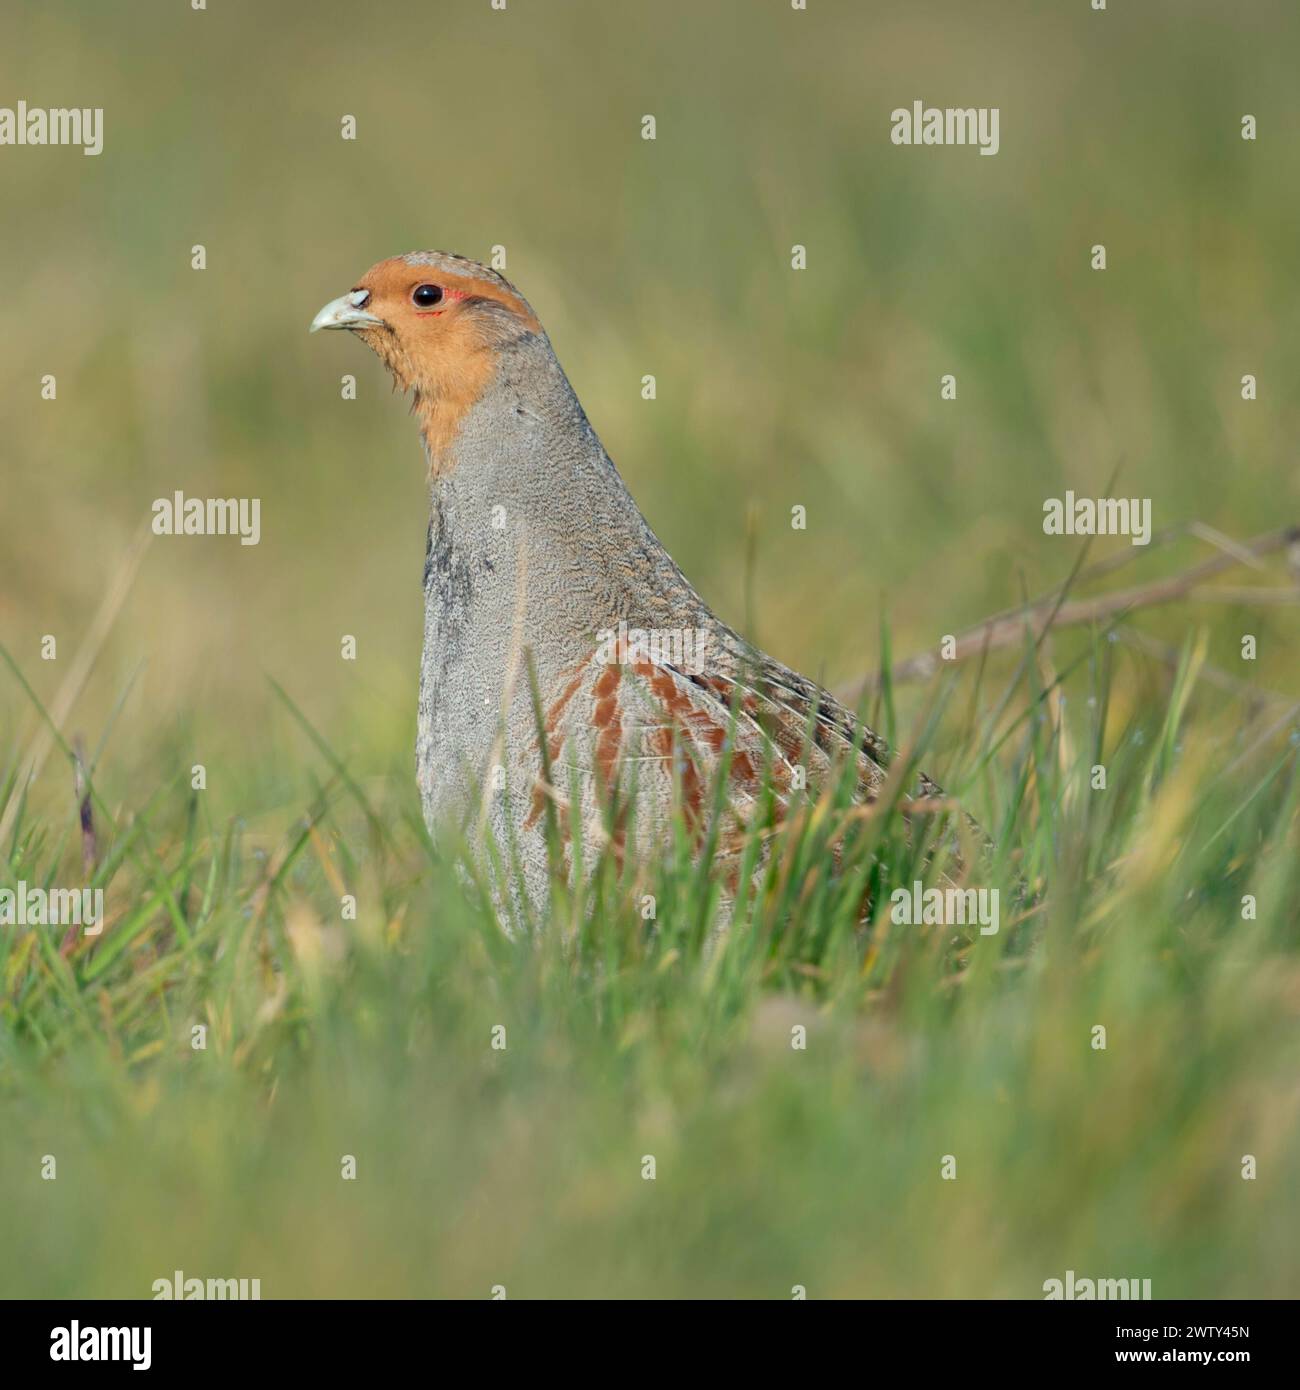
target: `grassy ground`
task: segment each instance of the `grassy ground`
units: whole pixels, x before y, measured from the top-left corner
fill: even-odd
[[[848,822],[843,796],[831,795],[779,837],[766,882],[719,947],[707,948],[709,877],[668,860],[635,884],[604,875],[539,935],[506,940],[488,905],[431,852],[408,794],[374,803],[304,728],[303,819],[272,842],[237,823],[213,826],[198,794],[174,783],[118,820],[94,878],[120,906],[102,937],[60,954],[47,931],[5,935],[2,1042],[7,1120],[0,1147],[10,1198],[5,1293],[140,1295],[170,1271],[260,1278],[266,1296],[309,1295],[613,1295],[895,1295],[1036,1296],[1051,1276],[1150,1277],[1158,1297],[1297,1293],[1291,1236],[1300,1208],[1296,1106],[1300,785],[1292,745],[1247,747],[1193,719],[1198,655],[1190,649],[1167,706],[1108,721],[1107,641],[1079,654],[1077,714],[1022,689],[1021,714],[981,722],[964,780],[1002,848],[974,877],[1004,889],[999,933],[892,924],[880,887],[932,876],[892,814]],[[73,826],[19,818],[8,852],[12,877],[56,882]],[[877,885],[875,925],[855,928],[863,883]],[[343,891],[358,898],[356,922],[342,920]],[[1099,747],[1109,786],[1090,789]],[[654,926],[641,919],[645,891],[657,898]],[[1014,906],[1020,875],[1039,900]]]
[[[703,949],[707,885],[670,862],[645,886],[602,882],[597,913],[570,904],[541,937],[509,941],[423,834],[411,781],[424,487],[412,424],[358,344],[306,338],[310,316],[380,256],[431,244],[482,256],[499,243],[649,520],[716,609],[799,669],[844,684],[880,662],[882,614],[901,657],[1066,579],[1080,543],[1042,534],[1042,502],[1067,490],[1152,498],[1156,531],[1198,519],[1238,538],[1300,518],[1294,246],[1300,171],[1289,129],[1300,18],[1285,4],[1007,5],[697,5],[400,6],[378,27],[345,3],[188,7],[158,0],[115,14],[87,2],[43,5],[0,50],[0,90],[37,102],[104,105],[105,152],[0,150],[0,252],[10,266],[0,339],[0,799],[0,883],[81,884],[85,871],[69,746],[79,734],[94,778],[95,883],[105,887],[109,929],[62,955],[58,932],[0,928],[0,1294],[138,1294],[172,1271],[261,1278],[264,1295],[791,1295],[1037,1295],[1052,1276],[1151,1277],[1156,1297],[1298,1293],[1300,940],[1295,608],[1239,594],[1128,615],[884,693],[871,712],[994,833],[1004,918],[997,936],[852,920],[864,885],[907,881],[918,859],[893,814],[850,822],[835,803],[781,840],[777,876],[716,952]],[[115,592],[152,500],[175,491],[262,497],[262,544],[156,539]],[[891,147],[888,111],[916,100],[1002,107],[1001,153]],[[1137,557],[1134,583],[1168,575],[1210,552],[1186,536]],[[30,784],[21,776],[52,715],[60,731]],[[655,930],[640,918],[641,888],[657,897]],[[1259,116],[1260,140],[1239,140],[1241,113]]]

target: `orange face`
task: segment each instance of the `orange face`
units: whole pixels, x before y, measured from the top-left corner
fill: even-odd
[[[410,257],[394,257],[378,263],[359,280],[352,293],[358,298],[365,293],[364,307],[400,337],[414,342],[427,340],[427,330],[433,320],[450,317],[473,318],[477,310],[507,311],[528,331],[539,331],[539,326],[529,307],[499,275],[476,263],[434,253],[417,253]]]
[[[383,260],[367,271],[350,292],[323,307],[311,329],[348,329],[362,338],[391,370],[396,386],[413,392],[414,404],[435,468],[458,431],[465,414],[482,393],[495,370],[501,347],[527,334],[541,334],[541,327],[529,306],[500,275],[477,263],[443,253],[425,252]]]

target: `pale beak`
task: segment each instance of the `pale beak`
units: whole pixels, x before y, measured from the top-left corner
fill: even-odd
[[[384,321],[367,312],[363,307],[371,297],[369,290],[355,290],[328,303],[317,313],[310,326],[310,332],[326,329],[355,329],[382,325]]]

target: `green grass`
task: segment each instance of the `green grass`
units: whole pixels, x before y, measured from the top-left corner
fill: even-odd
[[[236,821],[216,825],[185,775],[136,806],[101,806],[99,883],[111,906],[108,930],[60,956],[57,931],[2,934],[0,1040],[6,1116],[0,1158],[10,1200],[3,1293],[143,1296],[170,1271],[261,1278],[264,1296],[509,1295],[786,1296],[800,1283],[814,1296],[1041,1296],[1042,1281],[1065,1273],[1152,1278],[1156,1297],[1296,1294],[1290,1238],[1300,1207],[1296,1104],[1300,786],[1293,744],[1224,729],[1224,709],[1197,685],[1198,653],[1190,647],[1168,693],[1116,719],[1110,644],[1099,633],[1060,682],[1034,659],[1005,691],[968,691],[980,717],[952,772],[999,843],[970,879],[1003,889],[1000,932],[892,924],[886,890],[941,871],[933,831],[889,813],[855,818],[842,787],[777,832],[763,881],[720,941],[708,932],[711,877],[680,853],[621,876],[612,858],[536,932],[504,936],[485,895],[431,848],[405,781],[367,791],[291,703],[301,739],[300,815],[273,840]],[[66,882],[76,807],[60,818],[20,816],[5,849],[5,881]],[[874,921],[857,922],[864,885],[874,888]],[[1096,748],[1109,785],[1090,788]],[[359,903],[355,922],[339,906],[345,890]]]

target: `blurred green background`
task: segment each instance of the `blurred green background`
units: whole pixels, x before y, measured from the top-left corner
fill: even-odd
[[[956,0],[894,4],[775,0],[398,3],[137,0],[123,4],[10,4],[0,20],[0,104],[103,106],[105,152],[0,147],[0,457],[0,641],[48,703],[156,497],[260,496],[262,540],[155,538],[67,727],[95,742],[128,691],[95,781],[110,805],[127,814],[197,760],[209,767],[204,813],[219,828],[237,817],[266,849],[302,809],[313,755],[265,680],[278,679],[367,786],[410,808],[426,496],[417,432],[377,360],[345,335],[307,336],[311,316],[382,256],[431,247],[486,258],[495,244],[546,326],[587,412],[656,532],[714,608],[790,665],[841,685],[876,665],[882,609],[903,656],[1065,578],[1079,543],[1042,535],[1042,501],[1068,490],[1152,498],[1156,529],[1195,519],[1242,537],[1300,517],[1297,279],[1300,171],[1295,100],[1300,14],[1292,3]],[[890,1019],[837,1015],[798,1085],[785,1072],[783,1000],[763,1000],[697,1066],[695,1026],[712,1017],[707,977],[687,1001],[632,1016],[613,1056],[548,977],[495,975],[444,884],[420,882],[395,921],[441,920],[410,962],[372,951],[322,986],[295,955],[293,1006],[259,947],[195,979],[230,1086],[195,1081],[182,1025],[127,981],[107,1011],[105,1054],[73,1047],[56,1084],[5,1044],[0,1062],[21,1080],[5,1176],[22,1209],[1,1274],[7,1292],[138,1294],[177,1265],[201,1275],[264,1275],[265,1294],[484,1293],[504,1268],[529,1293],[776,1293],[805,1276],[815,1292],[1030,1295],[1051,1275],[1157,1276],[1158,1295],[1295,1290],[1287,1224],[1221,1177],[1250,1145],[1294,1176],[1294,1087],[1253,1021],[1295,1020],[1296,968],[1226,961],[1209,997],[1146,995],[1153,961],[1125,937],[1093,999],[1066,977],[932,1039],[943,1002]],[[1143,614],[1138,625],[1171,643],[1209,623],[1209,660],[1239,674],[1242,630],[1261,638],[1251,680],[1296,694],[1295,610],[1195,606]],[[914,102],[1001,108],[1001,152],[892,146],[889,113]],[[1091,1023],[1101,1001],[1125,1014],[1139,1050],[1103,1080],[1050,1027]],[[532,1024],[507,1085],[482,1047],[499,991]],[[627,1144],[684,1153],[666,1215],[627,1165]],[[965,1144],[977,1181],[945,1208],[915,1159]],[[340,1207],[335,1166],[362,1134],[385,1191]],[[4,671],[0,716],[8,767],[38,729],[28,697]],[[61,825],[72,813],[66,762],[51,757],[30,797]],[[30,1164],[54,1134],[67,1165],[56,1204]],[[1164,574],[1205,552],[1186,542],[1142,556],[1140,575]],[[1182,902],[1172,894],[1123,919],[1172,924]],[[180,1039],[160,1080],[148,1071],[169,1036]],[[44,633],[58,636],[59,661],[38,659]],[[358,661],[339,660],[341,634],[358,637]]]
[[[173,493],[262,498],[262,542],[157,539],[77,715],[94,732],[140,661],[148,663],[123,713],[121,752],[165,732],[212,763],[233,754],[245,777],[271,777],[281,755],[263,672],[279,677],[323,727],[378,768],[410,767],[426,498],[416,431],[380,365],[355,341],[307,336],[311,315],[379,258],[409,249],[508,250],[508,273],[535,305],[596,428],[667,547],[715,608],[796,667],[840,683],[874,665],[882,601],[903,655],[938,638],[1065,576],[1077,543],[1041,534],[1043,498],[1104,489],[1152,498],[1156,528],[1197,517],[1239,536],[1299,515],[1296,288],[1300,174],[1293,99],[1300,16],[1290,4],[1171,4],[845,3],[577,4],[276,4],[147,0],[127,6],[57,3],[9,8],[0,59],[3,100],[105,107],[105,150],[0,148],[0,255],[8,269],[0,346],[0,631],[43,696],[62,672],[35,659],[43,632],[72,649],[154,498]],[[1001,108],[1001,152],[892,146],[888,113],[914,101]],[[1278,644],[1263,642],[1259,678],[1282,682]],[[213,787],[225,811],[245,803],[250,787]],[[358,636],[359,661],[339,661],[341,633]],[[0,709],[17,719],[22,697],[4,683]],[[1258,142],[1239,139],[1241,113],[1258,116]],[[1240,400],[1242,373],[1259,377],[1259,402]],[[746,542],[753,526],[752,604],[746,604]],[[1235,660],[1235,625],[1210,656]],[[1088,269],[1095,241],[1109,250],[1104,274]],[[945,372],[957,375],[958,401],[938,398]],[[58,401],[39,399],[44,373],[57,375]],[[790,270],[792,244],[808,247],[808,270]],[[358,400],[340,399],[342,374],[358,376]],[[639,138],[644,113],[657,116],[657,141]],[[202,243],[209,268],[190,270],[190,246]],[[807,507],[808,530],[790,529],[792,505]],[[658,377],[658,400],[640,399],[645,373]],[[357,141],[340,139],[343,115],[357,117]]]

